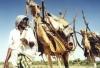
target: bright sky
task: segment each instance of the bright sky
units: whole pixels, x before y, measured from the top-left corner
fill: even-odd
[[[73,18],[76,14],[78,14],[77,21],[76,20],[77,25],[76,26],[78,31],[83,28],[84,28],[85,25],[83,23],[81,11],[83,9],[85,13],[86,19],[88,20],[89,24],[90,27],[92,31],[99,32],[100,34],[100,20],[99,22],[100,18],[99,20],[100,16],[100,0],[45,0],[45,5],[48,11],[54,14],[59,15],[57,14],[61,11],[67,10],[67,13],[65,18],[70,22],[68,23],[71,23]],[[6,54],[8,46],[8,39],[10,31],[10,30],[14,28],[15,24],[15,20],[16,16],[21,14],[25,14],[25,0],[0,0],[0,61],[4,61]],[[72,54],[72,59],[75,58],[73,59],[79,58],[84,59],[84,57],[81,49],[79,48],[77,49],[76,50],[74,54]],[[41,4],[41,0],[34,0],[38,3]]]

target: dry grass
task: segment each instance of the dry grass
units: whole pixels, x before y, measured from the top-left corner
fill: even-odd
[[[78,64],[70,64],[70,66],[69,64],[70,68],[93,68],[93,65],[85,64],[84,65]],[[47,64],[48,63],[44,64],[39,62],[35,62],[32,67],[33,68],[49,68]],[[53,68],[59,68],[57,64],[53,64]],[[3,63],[0,63],[0,68],[3,68]],[[100,68],[100,63],[97,63],[97,68]],[[11,63],[9,68],[13,68],[12,67]],[[64,68],[63,64],[61,68]]]
[[[71,65],[70,68],[93,68],[93,66],[87,66],[75,65]],[[46,65],[33,65],[33,68],[50,68]],[[53,65],[53,68],[60,68],[56,65]],[[3,63],[1,66],[0,64],[0,68],[3,68]],[[63,68],[64,68],[64,66],[60,67]],[[10,68],[12,68],[11,66]],[[98,68],[100,68],[99,66]]]

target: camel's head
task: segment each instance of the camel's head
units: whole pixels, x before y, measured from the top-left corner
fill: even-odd
[[[41,6],[40,6],[37,4],[32,0],[27,0],[26,5],[27,3],[28,8],[30,9],[33,16],[38,15],[36,14],[40,14],[41,10]]]

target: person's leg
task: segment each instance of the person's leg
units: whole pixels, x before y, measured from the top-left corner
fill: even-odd
[[[11,59],[11,63],[13,68],[18,68],[17,62],[19,61],[17,61],[18,57],[17,59],[18,55],[18,51],[14,50],[13,52],[12,50]]]
[[[18,68],[18,66],[13,66],[13,68]]]

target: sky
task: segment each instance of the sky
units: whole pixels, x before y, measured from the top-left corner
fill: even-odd
[[[72,23],[73,18],[76,14],[77,15],[76,26],[76,30],[79,31],[81,29],[85,28],[84,21],[83,22],[81,11],[84,10],[87,22],[89,23],[89,28],[90,26],[91,31],[94,31],[100,34],[100,18],[99,20],[100,16],[100,0],[45,0],[45,6],[47,10],[51,13],[56,14],[54,15],[59,15],[59,12],[65,12],[63,11],[67,10],[65,17],[65,19],[67,19],[69,23]],[[0,0],[0,61],[4,61],[4,60],[6,56],[8,45],[8,40],[10,31],[15,27],[15,19],[17,15],[20,15],[25,14],[25,0]],[[78,46],[77,48],[71,55],[72,59],[74,59],[79,58],[84,59],[83,52]],[[37,2],[35,3],[41,4],[41,0],[34,0]],[[79,41],[81,40],[79,36]]]

